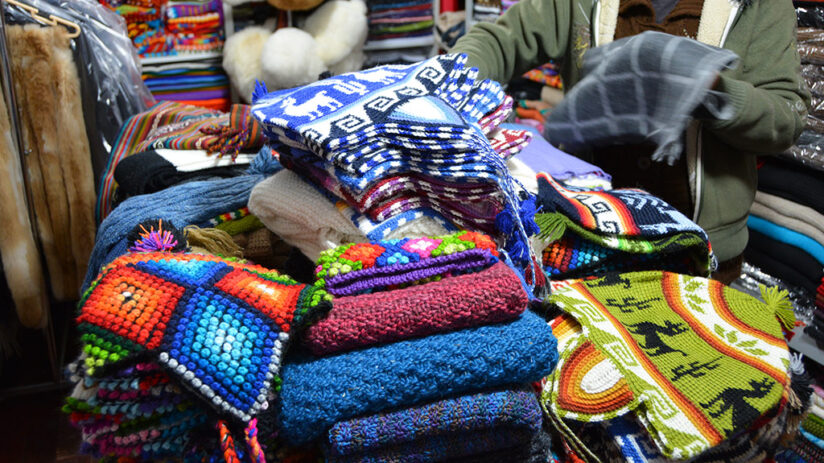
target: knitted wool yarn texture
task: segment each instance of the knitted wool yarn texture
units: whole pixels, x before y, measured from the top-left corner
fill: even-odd
[[[490,392],[485,392],[447,399],[401,410],[362,417],[336,423],[329,431],[325,444],[328,461],[341,463],[345,462],[388,461],[406,462],[451,461],[456,458],[483,457],[486,453],[525,445],[539,432],[542,425],[541,411],[533,393],[526,387]]]
[[[250,166],[247,175],[226,179],[194,182],[175,186],[150,195],[143,195],[130,198],[122,203],[100,224],[81,293],[85,292],[105,264],[126,253],[129,245],[125,237],[136,225],[146,220],[161,217],[169,220],[181,228],[187,225],[205,226],[210,219],[224,213],[233,211],[245,206],[252,188],[267,176],[279,171],[281,166],[270,150],[264,146]]]
[[[641,404],[636,410],[638,417],[663,455],[669,458],[689,458],[717,445],[725,439],[749,428],[768,411],[778,404],[789,381],[789,353],[776,317],[776,308],[766,305],[753,297],[724,286],[716,281],[664,272],[635,272],[581,280],[571,280],[555,286],[550,301],[574,317],[581,324],[585,336],[619,369]]]
[[[292,328],[302,326],[315,316],[314,311],[323,310],[325,293],[267,269],[204,255],[151,252],[128,254],[117,259],[106,267],[80,302],[81,308],[77,321],[89,356],[85,362],[87,374],[99,376],[105,371],[139,356],[148,357],[166,366],[174,377],[221,412],[245,421],[267,406],[270,390],[277,391],[282,356],[290,340]]]
[[[319,438],[332,424],[358,416],[410,406],[452,395],[538,380],[551,372],[557,361],[556,341],[549,326],[537,314],[527,311],[515,321],[452,332],[319,358],[296,356],[287,360],[282,371],[283,385],[280,396],[275,402],[275,413],[284,439],[298,445]]]
[[[85,375],[81,361],[70,364],[68,368],[75,386],[62,410],[69,415],[70,422],[81,431],[83,440],[80,451],[98,458],[136,458],[147,461],[182,455],[190,432],[205,422],[207,417],[206,411],[193,402],[191,397],[181,391],[158,365],[151,363],[138,363],[131,367],[122,369],[105,378],[90,378]]]
[[[314,355],[324,355],[426,335],[506,321],[517,317],[526,309],[528,298],[517,276],[504,262],[498,262],[488,269],[407,288],[361,295],[335,298],[332,307],[328,315],[308,328],[303,338],[303,343]]]
[[[541,229],[540,237],[553,242],[543,252],[543,264],[549,276],[557,279],[627,270],[668,270],[705,276],[709,275],[713,258],[707,235],[700,227],[667,203],[641,190],[621,189],[606,191],[586,191],[564,187],[546,173],[538,174],[539,204],[543,213],[535,217]]]
[[[497,262],[497,246],[488,236],[473,232],[463,231],[451,235],[395,240],[386,240],[373,243],[346,244],[323,252],[318,260],[315,285],[324,289],[334,296],[345,296],[390,289],[404,285],[419,283],[451,275],[477,271]]]

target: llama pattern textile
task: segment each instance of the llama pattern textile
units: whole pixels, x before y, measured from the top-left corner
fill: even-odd
[[[337,423],[331,428],[325,441],[325,452],[330,462],[370,462],[375,461],[420,462],[451,461],[457,458],[481,457],[490,452],[526,445],[542,428],[542,415],[538,403],[528,386],[480,393],[446,399],[406,409],[357,418]]]
[[[328,315],[308,328],[303,338],[303,343],[314,355],[325,355],[427,335],[506,321],[517,317],[527,308],[528,298],[517,275],[503,262],[498,262],[491,267],[475,273],[466,274],[407,288],[361,295],[336,298]]]
[[[780,302],[771,297],[772,305],[766,305],[753,297],[724,286],[716,281],[665,272],[635,272],[578,280],[570,280],[554,285],[551,302],[578,320],[585,335],[619,370],[641,405],[634,411],[663,455],[668,458],[681,459],[691,458],[748,429],[767,412],[777,406],[789,384],[789,352],[776,316]],[[561,413],[562,418],[576,419],[574,414]]]
[[[323,288],[334,296],[345,296],[392,289],[405,285],[420,283],[447,276],[476,271],[490,266],[498,261],[498,249],[489,236],[474,232],[462,231],[449,235],[441,236],[378,241],[374,243],[351,243],[324,251],[321,255],[315,272],[316,278],[315,286]]]
[[[529,222],[526,226],[518,212],[521,200],[517,193],[516,183],[509,173],[502,158],[491,146],[477,121],[503,104],[504,94],[499,84],[487,80],[477,81],[478,69],[465,69],[466,55],[441,55],[411,66],[386,66],[338,76],[295,89],[266,94],[262,85],[255,91],[253,113],[263,124],[265,132],[279,151],[289,149],[293,155],[323,159],[330,173],[349,189],[361,192],[387,175],[413,172],[453,182],[482,182],[496,184],[504,204],[514,219],[513,229],[507,231],[507,248],[520,250],[512,258],[522,262],[526,257]]]
[[[538,380],[551,372],[557,361],[556,341],[547,323],[536,314],[528,311],[512,322],[467,329],[319,358],[303,355],[287,358],[282,371],[283,384],[279,398],[275,400],[275,411],[282,438],[297,445],[309,442],[321,436],[331,426],[341,421],[386,410],[407,407],[457,394]]]
[[[140,357],[149,357],[166,366],[172,375],[220,412],[247,422],[260,410],[266,408],[271,390],[277,392],[281,359],[290,341],[292,328],[299,328],[325,307],[325,292],[313,287],[297,283],[289,277],[259,266],[249,265],[205,255],[164,252],[137,252],[120,257],[106,267],[80,302],[81,310],[76,320],[89,354],[85,361],[86,373],[95,376]]]
[[[719,72],[734,65],[739,59],[733,52],[703,44],[695,40],[654,31],[649,31],[591,49],[584,54],[583,71],[584,78],[570,91],[548,117],[545,132],[549,141],[555,145],[574,150],[619,144],[654,143],[657,147],[651,159],[672,164],[683,154],[682,135],[696,110],[702,110],[713,118],[721,120],[732,117],[734,108],[726,95],[710,89]],[[674,54],[679,56],[680,60],[669,59]],[[591,104],[599,100],[603,105]]]
[[[535,216],[541,230],[539,236],[551,242],[542,255],[545,271],[553,278],[558,279],[617,271],[656,269],[708,276],[714,259],[706,233],[696,224],[664,201],[641,190],[631,189],[619,189],[607,191],[590,191],[564,187],[548,174],[542,172],[538,177],[538,198],[542,213]]]

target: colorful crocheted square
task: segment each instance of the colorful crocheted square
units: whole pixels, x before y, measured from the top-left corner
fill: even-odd
[[[117,259],[105,268],[82,302],[78,323],[85,342],[87,374],[99,376],[141,353],[167,366],[176,378],[218,409],[246,422],[267,404],[269,393],[278,391],[280,363],[293,327],[301,326],[322,309],[326,296],[324,290],[300,284],[289,278],[264,268],[205,255],[150,252],[129,254]]]
[[[463,231],[450,235],[428,238],[407,238],[399,240],[386,240],[369,243],[351,243],[321,252],[316,271],[316,286],[324,288],[333,296],[345,296],[385,290],[439,279],[443,277],[478,271],[497,262],[498,251],[496,245],[488,236],[474,232]]]
[[[783,302],[770,296],[770,305],[711,280],[664,272],[634,272],[580,280],[569,280],[554,286],[551,302],[575,318],[589,342],[618,369],[640,404],[634,411],[665,458],[691,458],[746,430],[779,404],[789,384],[789,352],[776,316]],[[568,360],[574,356],[564,353]]]

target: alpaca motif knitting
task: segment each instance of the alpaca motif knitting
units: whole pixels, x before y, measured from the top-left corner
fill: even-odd
[[[262,122],[266,134],[280,151],[289,151],[292,158],[315,159],[323,164],[316,167],[334,177],[349,190],[363,192],[372,184],[392,174],[416,173],[453,182],[491,183],[497,187],[498,200],[511,214],[514,226],[506,232],[507,248],[517,252],[511,257],[519,262],[526,260],[531,251],[528,242],[532,217],[522,218],[519,212],[521,199],[515,182],[505,165],[502,156],[495,151],[478,123],[482,117],[499,107],[504,100],[504,94],[499,84],[488,80],[478,81],[478,70],[465,68],[466,55],[441,55],[410,66],[386,66],[334,77],[296,89],[266,94],[263,85],[255,91],[253,113]],[[435,206],[440,202],[435,197],[434,204],[408,203],[388,211],[386,216],[373,216],[377,220],[384,220],[415,207],[429,207],[444,216],[456,204]],[[494,215],[501,211],[483,207],[487,228],[476,228],[494,233]]]
[[[323,288],[333,296],[346,296],[391,289],[407,285],[425,282],[451,275],[473,272],[488,267],[497,261],[498,252],[495,244],[488,236],[475,232],[463,231],[450,235],[442,236],[379,241],[372,243],[351,243],[322,252],[315,272],[316,278],[315,286]]]
[[[300,284],[288,277],[262,267],[230,261],[211,256],[162,252],[127,254],[107,265],[81,301],[81,309],[77,321],[88,357],[84,360],[87,374],[97,376],[135,356],[150,357],[165,365],[172,375],[221,412],[246,422],[267,405],[270,390],[278,391],[281,359],[289,341],[292,328],[302,326],[324,307],[326,295],[323,290]]]
[[[606,191],[586,191],[564,187],[546,173],[540,173],[538,179],[540,213],[536,215],[536,221],[541,229],[540,237],[552,241],[544,251],[542,262],[549,277],[560,279],[620,271],[661,270],[704,276],[709,275],[714,259],[706,233],[697,225],[667,203],[641,190],[621,189]]]
[[[789,353],[776,317],[778,302],[767,305],[748,295],[724,286],[716,281],[665,272],[635,272],[578,280],[569,280],[554,286],[551,302],[575,318],[580,324],[587,339],[618,368],[640,405],[634,411],[664,457],[680,459],[693,457],[748,428],[779,403],[789,383]]]
[[[308,328],[303,338],[303,343],[314,355],[324,355],[416,337],[510,320],[515,318],[526,309],[528,298],[518,278],[506,264],[500,261],[488,269],[398,290],[336,298],[328,315]]]
[[[281,437],[295,445],[301,445],[322,436],[328,428],[338,422],[356,417],[410,406],[458,394],[538,380],[551,372],[557,361],[556,341],[549,326],[537,314],[527,311],[512,322],[472,328],[322,357],[296,356],[287,360],[282,371],[283,385],[280,396],[274,402],[276,419],[281,430]]]
[[[461,458],[481,457],[489,452],[526,445],[540,430],[542,423],[542,414],[534,395],[527,386],[488,392],[483,392],[447,399],[409,408],[338,422],[329,431],[324,443],[328,461],[337,463],[375,461],[416,461],[423,462],[448,461]]]

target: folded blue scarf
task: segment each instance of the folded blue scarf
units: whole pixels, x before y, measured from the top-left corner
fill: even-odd
[[[756,216],[750,215],[747,222],[748,227],[778,241],[800,248],[813,257],[824,266],[824,246],[807,236],[786,228],[764,219]]]
[[[534,313],[528,311],[513,322],[468,329],[320,358],[305,356],[289,359],[283,368],[281,394],[275,405],[275,413],[284,438],[291,443],[299,445],[316,439],[335,423],[358,416],[415,405],[424,402],[499,386],[535,381],[547,376],[554,368],[558,360],[557,343],[547,322]]]
[[[241,208],[247,204],[252,188],[266,177],[278,171],[281,167],[269,148],[264,147],[250,165],[248,175],[216,180],[199,181],[177,185],[152,194],[135,196],[126,200],[113,210],[101,224],[97,232],[95,245],[90,258],[86,276],[79,294],[84,293],[104,265],[127,252],[129,245],[126,236],[133,228],[145,220],[154,219],[167,220],[180,229],[190,224],[205,226],[207,221],[221,214]]]

